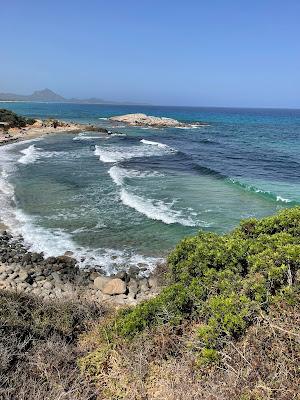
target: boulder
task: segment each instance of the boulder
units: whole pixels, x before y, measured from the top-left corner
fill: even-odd
[[[103,287],[102,292],[105,294],[113,295],[117,295],[126,293],[127,289],[126,283],[122,280],[118,278],[112,278],[114,279],[110,279]]]
[[[51,282],[47,281],[43,284],[44,289],[49,290],[51,290],[53,288],[53,284]]]
[[[149,291],[149,284],[147,279],[145,278],[143,279],[141,279],[139,283],[140,290],[141,292],[145,292]]]
[[[149,285],[152,291],[157,292],[159,291],[159,285],[157,277],[153,276],[150,276],[148,280]]]
[[[134,298],[135,298],[139,290],[138,284],[136,280],[131,279],[128,285],[129,295],[130,295]]]
[[[58,263],[65,264],[63,265],[70,266],[75,266],[76,262],[77,261],[73,258],[69,256],[65,255],[61,256],[59,256],[56,258]]]
[[[112,279],[109,277],[103,276],[99,276],[94,279],[94,286],[95,288],[101,290],[101,292],[106,283]]]
[[[21,282],[25,282],[28,278],[29,275],[28,274],[26,271],[22,271],[20,272],[19,273],[19,279]]]
[[[126,271],[120,271],[116,273],[114,277],[117,278],[118,278],[126,282],[128,282],[129,278],[130,279]]]

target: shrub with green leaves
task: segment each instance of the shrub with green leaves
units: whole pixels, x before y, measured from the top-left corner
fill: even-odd
[[[5,109],[0,109],[0,121],[8,123],[8,127],[10,128],[17,127],[19,128],[24,127],[27,125],[32,125],[35,121],[35,119],[23,117],[9,110]]]
[[[110,340],[115,343],[119,338],[131,340],[143,330],[164,324],[176,326],[192,321],[200,325],[198,334],[200,353],[200,361],[215,360],[217,356],[217,351],[222,348],[226,340],[240,336],[254,320],[257,314],[262,311],[267,312],[270,304],[283,293],[288,292],[297,282],[297,273],[300,263],[300,207],[280,211],[277,215],[260,219],[249,219],[242,222],[239,227],[232,232],[224,235],[200,232],[196,236],[183,239],[172,252],[168,259],[168,286],[164,288],[158,296],[131,309],[120,311],[112,324],[106,327],[106,332],[110,332]]]

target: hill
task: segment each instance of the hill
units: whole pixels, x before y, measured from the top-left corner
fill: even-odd
[[[99,98],[91,98],[83,99],[73,98],[69,99],[62,96],[58,94],[47,88],[46,89],[34,91],[31,95],[22,95],[10,93],[0,93],[0,101],[13,101],[36,102],[52,102],[67,103],[90,104],[113,104],[120,105],[124,104],[129,105],[141,105],[146,103],[123,102],[119,102],[106,100]]]

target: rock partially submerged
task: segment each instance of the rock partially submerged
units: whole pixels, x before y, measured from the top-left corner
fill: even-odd
[[[133,114],[128,114],[119,116],[115,116],[110,118],[111,121],[115,121],[125,123],[132,126],[146,126],[162,128],[169,127],[182,128],[187,127],[204,126],[207,124],[200,122],[196,122],[191,124],[189,123],[184,123],[179,121],[175,119],[164,117],[149,116],[145,114],[141,113],[135,113]]]

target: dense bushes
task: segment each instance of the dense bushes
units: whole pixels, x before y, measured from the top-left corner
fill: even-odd
[[[271,304],[282,295],[293,291],[298,279],[297,274],[300,262],[300,207],[281,211],[278,215],[259,220],[251,219],[244,221],[234,232],[221,236],[211,233],[200,232],[197,236],[187,238],[180,242],[168,258],[169,275],[168,279],[169,283],[156,298],[149,300],[132,309],[119,312],[113,323],[109,323],[102,331],[113,346],[121,340],[131,340],[146,329],[151,329],[164,324],[175,327],[187,323],[198,324],[198,340],[194,344],[196,357],[201,364],[218,358],[218,352],[228,340],[239,337],[261,312],[267,312]],[[82,367],[89,370],[93,357],[82,361]]]
[[[9,128],[14,127],[24,127],[27,125],[32,125],[35,121],[34,119],[30,118],[26,118],[6,109],[0,109],[0,122],[6,122],[10,125],[8,125]]]

